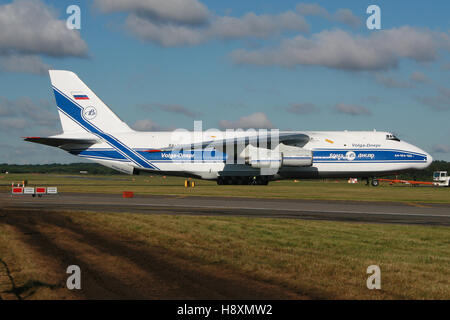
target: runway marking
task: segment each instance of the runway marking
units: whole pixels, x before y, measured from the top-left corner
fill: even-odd
[[[275,208],[253,207],[242,207],[228,206],[224,207],[201,205],[192,206],[184,205],[170,204],[172,205],[164,204],[149,204],[137,203],[131,204],[127,203],[131,207],[135,206],[146,207],[161,207],[168,208],[175,207],[179,208],[200,209],[223,209],[228,210],[239,209],[243,210],[274,211],[295,212],[302,213],[318,213],[345,214],[354,214],[377,215],[402,216],[410,216],[433,217],[441,217],[450,218],[450,215],[423,214],[417,213],[376,212],[352,211],[345,211],[323,210],[305,210],[282,208]],[[71,203],[66,202],[60,205],[68,205],[87,206],[92,205],[113,206],[122,205],[119,203],[110,203],[100,202],[93,204]],[[36,202],[30,201],[26,201],[21,203],[36,204]],[[51,202],[45,202],[44,204],[56,204]]]
[[[422,208],[431,208],[433,207],[425,205],[418,203],[410,202],[406,202],[406,204],[412,206]]]
[[[365,212],[357,211],[359,212],[351,211],[347,211],[313,210],[303,210],[280,208],[272,208],[250,207],[227,207],[205,206],[194,206],[174,205],[170,205],[170,206],[162,204],[133,204],[139,206],[148,206],[171,207],[177,207],[190,208],[195,209],[195,208],[218,209],[230,209],[253,210],[265,210],[282,211],[286,211],[304,213],[332,213],[339,214],[337,213],[343,214],[341,213],[348,214],[356,214],[379,215],[390,215],[413,216],[436,217],[450,217],[449,215],[438,215],[422,214],[400,213],[387,213]]]

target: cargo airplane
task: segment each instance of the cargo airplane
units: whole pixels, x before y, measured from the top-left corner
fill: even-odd
[[[63,132],[62,134],[46,137],[28,137],[24,140],[60,148],[74,155],[82,157],[127,174],[138,174],[142,172],[216,180],[219,185],[238,184],[265,184],[274,179],[349,177],[371,179],[374,186],[378,185],[377,177],[398,173],[403,171],[423,169],[431,164],[432,158],[429,154],[417,147],[399,139],[393,133],[373,131],[289,131],[267,130],[237,130],[233,131],[205,130],[162,132],[142,132],[133,130],[116,115],[74,72],[61,70],[50,70],[49,73]]]

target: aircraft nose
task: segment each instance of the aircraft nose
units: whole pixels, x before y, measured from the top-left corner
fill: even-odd
[[[427,162],[427,166],[431,165],[432,161],[433,163],[433,158],[430,154],[426,153],[427,159],[426,164]]]

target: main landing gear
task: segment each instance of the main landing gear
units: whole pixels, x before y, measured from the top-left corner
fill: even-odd
[[[378,180],[374,177],[372,177],[371,180],[370,184],[375,187],[379,186],[379,180]],[[366,180],[366,185],[369,185],[369,178],[367,177],[362,179]]]
[[[218,177],[217,182],[218,185],[268,185],[269,181],[269,178],[265,176],[238,176],[232,177],[226,176],[220,177]]]

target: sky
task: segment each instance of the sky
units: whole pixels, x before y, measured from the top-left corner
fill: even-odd
[[[203,120],[203,128],[277,128],[281,130],[387,130],[430,153],[436,159],[450,161],[450,27],[449,1],[377,1],[351,0],[314,2],[253,0],[240,1],[160,0],[115,0],[71,1],[17,0],[0,2],[0,163],[69,163],[81,160],[60,150],[23,141],[21,137],[52,135],[62,133],[48,76],[48,69],[64,69],[73,71],[123,120],[136,130],[150,131],[183,128],[193,130],[194,120]],[[370,15],[366,11],[371,4],[380,7],[381,29],[369,29],[366,22]],[[73,12],[66,13],[69,5],[78,5],[80,9],[80,29],[68,29],[66,22]]]

